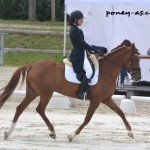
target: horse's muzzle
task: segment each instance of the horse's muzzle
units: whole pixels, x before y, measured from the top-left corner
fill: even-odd
[[[133,80],[135,81],[139,81],[141,78],[141,70],[139,69],[140,70],[136,70],[132,71],[131,75]]]

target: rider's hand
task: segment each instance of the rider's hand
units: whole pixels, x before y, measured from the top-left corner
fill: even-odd
[[[96,49],[94,51],[96,55],[98,55],[103,56],[104,54],[102,50]]]

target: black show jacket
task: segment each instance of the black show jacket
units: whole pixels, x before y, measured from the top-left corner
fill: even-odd
[[[79,72],[83,71],[84,57],[85,50],[90,51],[94,51],[96,50],[84,41],[84,36],[83,31],[76,26],[74,25],[72,25],[70,29],[70,34],[69,32],[71,43],[72,41],[73,48],[70,55],[70,61],[72,62],[73,68],[76,73]]]

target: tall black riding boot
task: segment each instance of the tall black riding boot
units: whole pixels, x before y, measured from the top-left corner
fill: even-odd
[[[87,77],[86,78],[86,74],[83,78],[83,80],[81,82],[79,93],[80,94],[77,94],[78,99],[85,100],[87,100],[87,93],[89,90],[89,84],[88,86],[89,81]]]

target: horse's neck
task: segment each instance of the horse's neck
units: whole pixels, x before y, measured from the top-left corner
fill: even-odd
[[[120,51],[110,54],[104,58],[104,59],[100,65],[100,70],[103,70],[104,74],[103,76],[105,76],[109,82],[116,82],[116,80],[121,70],[123,65],[128,58],[127,59],[128,55],[127,51],[123,50],[120,50]]]
[[[129,58],[131,52],[129,48],[121,48],[123,49],[119,50],[115,53],[109,56],[110,58],[111,59],[119,66],[122,68],[124,63],[125,64],[126,64]]]

